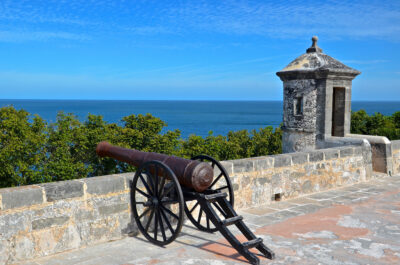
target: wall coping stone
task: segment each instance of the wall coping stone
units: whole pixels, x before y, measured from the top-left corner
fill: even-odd
[[[84,193],[84,183],[81,178],[76,180],[72,180],[55,182],[40,184],[44,189],[45,191],[47,201],[49,202],[66,199],[78,197],[83,197]]]
[[[29,206],[37,204],[43,204],[43,191],[41,187],[36,185],[29,185],[27,186],[23,186],[7,188],[0,189],[0,194],[1,198],[0,205],[0,210],[4,210]]]
[[[129,185],[129,183],[127,184],[128,179],[127,181],[126,177],[120,175],[114,174],[113,175],[94,177],[82,179],[80,180],[87,184],[86,185],[86,191],[88,194],[97,195],[102,195],[110,193],[120,192],[125,190]]]
[[[400,140],[395,140],[393,141],[392,142],[392,149],[396,149],[396,150],[400,149]]]

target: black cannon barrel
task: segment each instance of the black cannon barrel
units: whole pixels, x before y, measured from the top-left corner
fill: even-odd
[[[186,187],[191,188],[199,192],[201,192],[208,188],[211,184],[213,179],[213,169],[209,164],[195,160],[190,160],[174,156],[168,156],[168,155],[150,152],[144,152],[133,149],[124,148],[112,145],[107,142],[101,142],[97,145],[96,152],[100,157],[105,157],[105,156],[114,158],[120,161],[126,162],[139,168],[143,163],[154,160],[162,162],[168,166],[174,173],[177,177],[180,184]]]

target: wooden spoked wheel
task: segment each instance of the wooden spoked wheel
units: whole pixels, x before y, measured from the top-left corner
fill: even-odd
[[[177,237],[181,230],[183,222],[184,202],[182,191],[179,183],[175,175],[168,166],[161,162],[157,161],[151,161],[143,164],[137,171],[133,179],[131,186],[131,202],[133,215],[139,229],[144,236],[151,242],[157,245],[162,246],[171,243]]]
[[[212,193],[215,191],[219,191],[227,193],[227,197],[226,198],[231,205],[234,206],[234,194],[232,184],[230,180],[229,176],[227,172],[220,162],[209,156],[205,155],[200,155],[192,158],[192,160],[197,160],[210,163],[210,164],[214,170],[214,177],[213,181],[205,193]],[[206,215],[200,204],[196,201],[185,201],[185,212],[190,221],[199,229],[203,231],[212,233],[218,230]],[[221,219],[225,219],[227,215],[217,202],[212,202],[212,205],[215,211],[217,212]]]

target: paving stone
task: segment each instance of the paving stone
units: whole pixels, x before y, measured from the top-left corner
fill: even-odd
[[[313,203],[315,203],[317,200],[307,197],[301,197],[299,198],[287,200],[287,202],[292,204],[299,205],[303,205]]]
[[[263,215],[275,212],[278,210],[276,209],[274,209],[267,206],[259,206],[261,207],[256,207],[250,208],[243,210],[244,212],[249,213],[255,215]]]
[[[307,205],[296,206],[298,207],[291,208],[291,210],[304,214],[316,212],[318,210],[324,207],[324,206],[317,204],[305,204]]]
[[[296,204],[291,203],[287,201],[278,201],[280,202],[275,202],[268,205],[269,208],[278,210],[282,210],[291,208],[297,206]]]
[[[285,220],[289,218],[297,216],[301,214],[302,213],[291,210],[284,210],[269,214],[271,215],[266,215],[266,217],[270,217],[279,219],[280,220]]]

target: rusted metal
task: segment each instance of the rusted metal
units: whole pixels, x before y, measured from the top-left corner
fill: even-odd
[[[174,173],[177,177],[180,184],[188,188],[193,188],[196,192],[201,192],[207,189],[211,184],[213,180],[213,169],[209,164],[195,160],[190,160],[174,156],[168,156],[168,155],[150,152],[144,152],[133,149],[129,149],[111,145],[107,142],[100,142],[97,146],[96,151],[99,156],[104,157],[106,156],[114,158],[120,161],[126,162],[137,167],[141,166],[143,163],[154,160],[162,162],[168,166]]]

